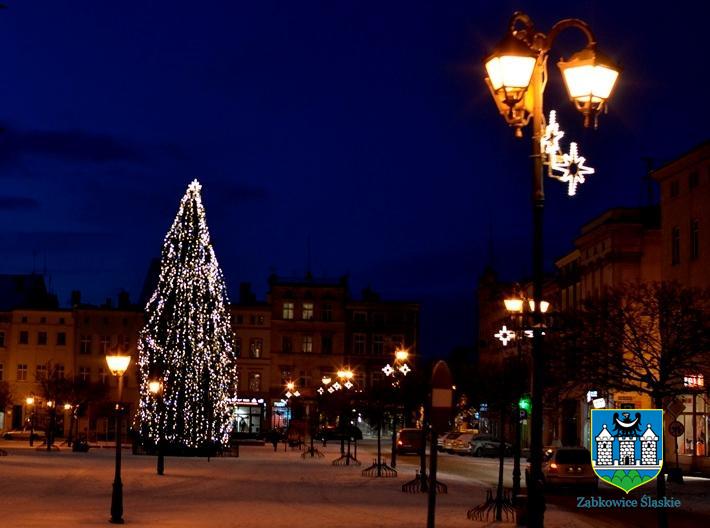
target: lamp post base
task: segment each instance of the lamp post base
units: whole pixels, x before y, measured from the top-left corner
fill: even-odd
[[[115,524],[123,524],[124,522],[122,517],[123,511],[122,482],[120,481],[115,481],[113,484],[113,489],[111,505],[111,517],[109,520],[110,523]]]

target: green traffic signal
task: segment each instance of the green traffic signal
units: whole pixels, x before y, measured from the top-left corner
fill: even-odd
[[[520,409],[525,411],[530,412],[532,406],[530,397],[529,395],[525,395],[520,398],[520,399],[518,403]]]

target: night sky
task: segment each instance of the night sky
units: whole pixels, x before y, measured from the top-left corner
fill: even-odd
[[[683,153],[707,137],[707,44],[704,38],[710,8],[695,2],[692,10],[634,2],[267,2],[147,0],[116,2],[79,1],[5,1],[9,8],[0,12],[0,203],[1,273],[47,272],[63,306],[73,288],[82,290],[84,301],[100,302],[124,288],[137,298],[151,258],[157,256],[185,188],[194,177],[200,179],[213,241],[233,299],[241,281],[250,281],[263,298],[268,274],[304,275],[310,238],[312,272],[335,277],[348,272],[353,293],[369,285],[386,297],[422,301],[422,351],[443,356],[455,345],[474,343],[474,288],[490,252],[504,279],[530,274],[530,139],[516,140],[497,112],[483,80],[482,56],[503,36],[513,10],[525,9],[545,32],[558,18],[580,17],[595,30],[601,48],[625,68],[607,114],[600,117],[599,131],[583,130],[581,116],[566,98],[555,62],[584,46],[583,36],[572,29],[561,36],[551,54],[546,110],[557,108],[563,128],[597,171],[574,199],[566,198],[565,185],[547,178],[546,255],[548,263],[568,250],[581,224],[609,207],[645,204],[645,155],[660,162]]]

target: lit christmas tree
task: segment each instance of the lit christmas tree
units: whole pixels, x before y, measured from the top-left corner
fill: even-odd
[[[178,213],[164,240],[159,282],[146,307],[148,320],[139,337],[140,403],[137,419],[141,432],[157,444],[161,440],[172,445],[199,448],[215,443],[225,444],[232,427],[232,395],[229,388],[236,386],[236,363],[225,282],[211,244],[200,192],[202,186],[195,180],[189,186],[181,201]],[[150,391],[150,381],[161,381],[163,391],[158,395]]]

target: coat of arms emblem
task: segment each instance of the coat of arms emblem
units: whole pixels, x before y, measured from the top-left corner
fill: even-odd
[[[661,471],[663,460],[663,409],[592,409],[591,414],[591,449],[592,467],[599,478],[610,484],[628,492],[655,479]]]

